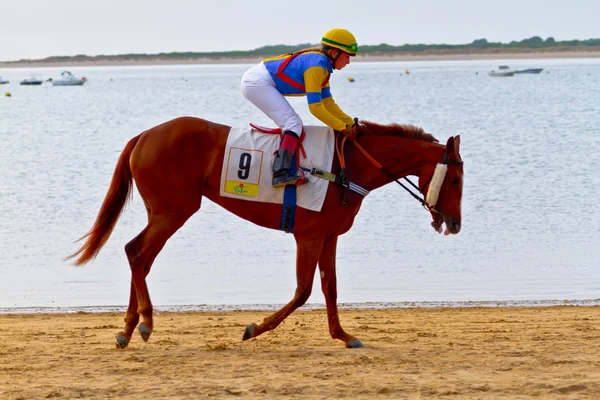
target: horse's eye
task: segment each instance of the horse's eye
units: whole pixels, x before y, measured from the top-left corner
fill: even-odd
[[[449,180],[452,185],[458,185],[460,183],[460,179],[458,178],[453,178]]]

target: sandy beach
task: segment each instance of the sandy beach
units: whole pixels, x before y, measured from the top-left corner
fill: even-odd
[[[189,398],[328,398],[393,398],[397,399],[442,398],[478,399],[600,399],[600,307],[558,306],[516,308],[458,308],[374,310],[342,310],[341,319],[346,330],[360,338],[366,347],[362,349],[345,349],[342,342],[329,339],[325,310],[295,312],[278,329],[246,342],[240,341],[245,327],[252,322],[259,322],[270,313],[252,311],[156,313],[154,333],[147,344],[136,334],[126,350],[118,350],[114,343],[114,335],[121,330],[123,313],[32,314],[0,315],[0,399],[76,398],[178,399]]]
[[[600,58],[600,49],[591,48],[584,50],[565,50],[560,49],[547,49],[543,51],[534,51],[527,49],[514,50],[509,52],[499,51],[460,53],[453,51],[438,51],[398,54],[379,54],[359,55],[353,58],[352,62],[413,61],[446,61],[469,60],[486,60],[535,59],[566,58]],[[233,58],[213,57],[197,58],[163,59],[160,58],[130,59],[125,58],[106,60],[96,60],[78,61],[70,60],[54,61],[34,60],[12,61],[0,61],[0,68],[69,67],[112,66],[174,65],[233,64],[250,64],[260,62],[264,57]]]

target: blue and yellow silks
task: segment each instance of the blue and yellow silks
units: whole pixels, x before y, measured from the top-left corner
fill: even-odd
[[[310,112],[317,118],[328,126],[336,130],[341,130],[354,123],[353,119],[342,111],[333,99],[328,81],[333,69],[331,62],[325,54],[315,50],[274,57],[262,61],[274,80],[277,90],[285,96],[302,96],[306,94]]]

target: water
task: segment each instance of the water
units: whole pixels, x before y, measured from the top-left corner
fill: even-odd
[[[600,298],[600,214],[596,208],[599,194],[600,59],[357,63],[332,76],[333,94],[348,114],[380,123],[400,122],[420,125],[444,142],[451,135],[461,134],[461,153],[465,163],[462,232],[449,238],[438,235],[429,226],[430,218],[409,195],[391,184],[368,195],[351,231],[341,238],[338,247],[338,298],[341,303],[444,302],[587,300]],[[145,211],[137,193],[98,258],[83,268],[75,268],[61,259],[79,248],[72,242],[86,232],[94,222],[120,152],[131,137],[152,126],[182,115],[192,115],[234,126],[245,126],[249,120],[266,126],[272,123],[239,94],[239,80],[248,65],[210,65],[202,66],[110,67],[71,68],[72,72],[90,79],[84,87],[19,87],[18,81],[33,74],[57,78],[61,69],[2,69],[0,74],[12,82],[0,88],[13,94],[0,100],[0,308],[124,306],[128,303],[130,274],[123,248],[145,225]],[[155,306],[183,306],[268,307],[290,301],[295,289],[295,248],[292,236],[249,224],[205,199],[202,209],[165,245],[147,280]],[[490,79],[486,73],[501,63],[517,67],[545,67],[543,74]],[[309,113],[304,99],[290,99],[307,124],[319,123]],[[324,303],[317,275],[310,303]]]

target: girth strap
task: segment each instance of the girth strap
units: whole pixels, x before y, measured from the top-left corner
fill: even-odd
[[[284,195],[282,207],[282,211],[280,225],[280,229],[287,233],[293,233],[293,230],[295,222],[295,215],[297,203],[297,186],[294,184],[287,184],[284,189]],[[292,165],[289,170],[290,174],[295,174],[297,170],[296,165],[297,153],[293,155]]]

